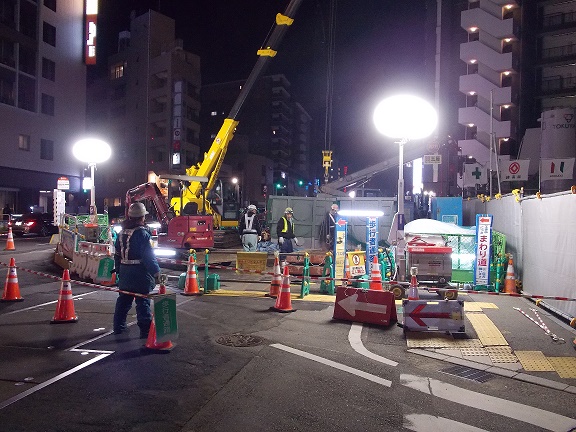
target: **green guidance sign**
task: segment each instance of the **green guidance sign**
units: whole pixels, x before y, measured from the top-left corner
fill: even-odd
[[[176,339],[178,336],[178,331],[176,313],[176,293],[164,295],[155,298],[154,303],[154,316],[156,332],[156,341],[159,343],[170,341]]]

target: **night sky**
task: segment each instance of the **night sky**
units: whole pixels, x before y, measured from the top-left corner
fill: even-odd
[[[385,139],[374,129],[372,115],[375,106],[385,96],[403,89],[416,90],[426,87],[429,91],[433,83],[423,83],[425,0],[336,0],[337,10],[335,45],[334,87],[331,148],[335,158],[348,165],[352,172],[383,160],[385,154],[395,154],[395,147],[387,146]],[[200,55],[201,59],[203,84],[247,78],[257,59],[256,51],[264,42],[273,24],[276,12],[283,12],[290,1],[284,0],[99,0],[98,66],[90,74],[106,69],[106,54],[116,51],[118,31],[129,30],[130,11],[135,10],[137,15],[152,9],[176,19],[176,37],[182,39],[186,50]],[[324,136],[329,16],[330,0],[303,0],[292,25],[278,49],[278,54],[271,62],[266,73],[284,73],[292,84],[290,91],[316,121],[317,148],[313,157],[321,158],[320,150],[325,148]]]

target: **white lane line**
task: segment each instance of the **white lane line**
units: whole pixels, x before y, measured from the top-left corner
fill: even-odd
[[[101,354],[69,370],[50,379],[27,390],[3,402],[0,402],[0,410],[1,410],[14,403],[56,382],[86,367],[106,357],[111,354]]]
[[[562,432],[570,430],[576,426],[576,420],[571,418],[533,407],[504,399],[483,394],[458,387],[435,379],[406,374],[401,374],[400,379],[401,384],[407,387],[459,404],[464,404],[473,408],[483,410],[493,414],[497,414],[535,425],[547,430]]]
[[[345,365],[309,353],[280,344],[272,344],[270,346],[317,362],[341,370],[384,386],[391,387],[392,382],[388,380],[379,377]]]
[[[351,346],[356,352],[362,355],[378,362],[386,364],[392,366],[397,366],[398,362],[394,361],[373,353],[367,350],[364,346],[361,339],[361,334],[363,325],[358,323],[353,322],[350,329],[348,338]]]
[[[484,429],[478,428],[470,425],[445,418],[424,414],[409,414],[404,416],[404,422],[403,427],[410,430],[418,432],[440,431],[445,432],[488,432]]]
[[[57,303],[59,299],[52,301],[20,309],[5,313],[5,314],[2,315],[8,315],[15,314],[31,310],[36,309],[40,307],[46,306]],[[71,297],[76,300],[80,300],[85,296],[102,292],[103,291],[94,291],[86,293],[85,293],[78,295]]]

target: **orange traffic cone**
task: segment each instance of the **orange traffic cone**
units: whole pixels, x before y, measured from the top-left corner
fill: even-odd
[[[172,350],[175,345],[171,341],[167,341],[159,343],[157,342],[155,325],[153,316],[151,323],[149,331],[147,340],[143,348],[149,350],[154,350],[162,353],[166,353]],[[159,295],[166,294],[166,289],[165,284],[161,281],[159,289]]]
[[[517,293],[514,273],[513,260],[512,254],[509,254],[509,257],[507,271],[505,279],[504,292],[507,293]]]
[[[190,253],[184,290],[185,291],[180,294],[189,296],[194,295],[201,295],[200,294],[197,278],[196,268],[196,264],[194,258],[195,257]]]
[[[14,258],[11,258],[10,261],[3,294],[1,301],[3,302],[16,301],[22,301],[25,300],[21,297],[19,287],[16,269],[15,262]]]
[[[380,265],[378,261],[378,257],[375,255],[373,259],[370,278],[369,289],[374,290],[378,290],[383,291],[382,278],[380,269]]]
[[[167,353],[173,349],[175,345],[170,341],[158,343],[156,339],[156,333],[154,319],[153,317],[150,327],[147,340],[143,348],[156,351],[163,353]]]
[[[345,279],[342,284],[344,286],[348,286],[352,278],[351,276],[349,260],[348,261],[348,256],[346,256],[344,265],[345,267]]]
[[[69,269],[64,269],[59,296],[54,317],[51,321],[51,323],[68,323],[77,322],[78,318],[75,313],[70,280]]]
[[[274,298],[277,298],[280,293],[282,280],[282,275],[280,267],[279,258],[276,253],[274,262],[273,273],[273,277],[271,281],[269,292],[266,296]]]
[[[293,312],[294,310],[291,305],[290,284],[290,279],[288,266],[285,266],[284,269],[283,277],[280,295],[277,297],[275,306],[270,308],[279,312]]]
[[[6,245],[4,250],[11,250],[11,251],[15,250],[15,246],[11,227],[9,227],[8,232],[7,240]]]

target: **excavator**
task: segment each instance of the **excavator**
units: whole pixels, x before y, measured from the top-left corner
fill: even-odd
[[[267,41],[257,53],[259,57],[231,110],[201,162],[186,169],[186,175],[160,175],[164,179],[178,181],[180,186],[180,196],[171,198],[169,207],[157,183],[145,183],[129,190],[126,195],[126,213],[131,202],[149,200],[155,208],[161,227],[158,237],[158,247],[179,249],[201,249],[214,247],[214,231],[223,227],[224,222],[215,201],[209,199],[218,180],[218,176],[227,151],[228,146],[233,137],[238,122],[237,118],[244,103],[257,81],[263,74],[270,61],[277,53],[277,48],[288,28],[293,22],[293,17],[303,0],[291,0],[284,13],[277,13],[275,25]]]

